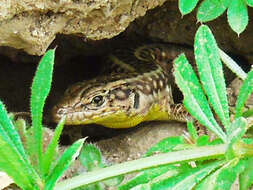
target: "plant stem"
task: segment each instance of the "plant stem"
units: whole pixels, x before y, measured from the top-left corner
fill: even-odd
[[[79,175],[67,180],[60,182],[55,186],[54,190],[69,190],[80,186],[87,185],[92,183],[110,178],[117,176],[150,168],[168,164],[173,164],[183,162],[187,162],[192,160],[196,161],[197,160],[201,160],[214,158],[223,157],[225,153],[227,145],[225,144],[221,144],[223,145],[207,146],[199,147],[192,149],[166,153],[152,156],[143,158],[136,160],[126,162],[97,170]]]

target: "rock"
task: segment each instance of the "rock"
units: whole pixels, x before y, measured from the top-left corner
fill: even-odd
[[[133,160],[142,157],[147,150],[163,139],[167,137],[175,136],[179,136],[183,134],[183,131],[186,131],[185,124],[176,122],[149,122],[147,123],[142,123],[140,127],[136,128],[136,130],[131,131],[124,134],[121,134],[115,137],[97,142],[96,144],[100,149],[103,155],[108,162],[113,163],[120,163],[126,161]]]
[[[42,55],[54,39],[57,34],[72,34],[79,35],[87,39],[98,40],[107,38],[111,38],[124,31],[131,21],[140,16],[144,15],[146,11],[162,4],[167,0],[152,0],[148,1],[144,0],[137,1],[133,0],[90,0],[86,1],[82,0],[75,1],[69,0],[39,0],[13,1],[5,0],[0,2],[0,45],[4,46],[8,46],[23,50],[30,54],[37,55]]]
[[[139,35],[144,36],[149,40],[169,43],[173,43],[193,46],[195,33],[200,25],[197,21],[196,16],[196,9],[191,13],[182,17],[181,13],[179,12],[178,5],[178,1],[168,1],[161,6],[147,12],[147,13],[144,17],[138,18],[128,27],[128,33],[135,32]],[[253,25],[249,24],[244,32],[238,36],[230,27],[227,21],[227,15],[225,11],[223,15],[212,21],[206,23],[211,29],[218,44],[218,46],[228,53],[231,53],[238,56],[246,58],[250,63],[253,63],[253,54],[252,56],[253,48],[250,42],[253,42]],[[253,18],[253,10],[248,8],[249,18]],[[241,64],[248,64],[246,62]]]
[[[134,43],[141,39],[145,41],[173,43],[193,46],[194,38],[195,33],[200,24],[196,21],[196,11],[183,17],[180,13],[178,7],[178,1],[172,0],[157,0],[147,1],[141,0],[137,1],[107,0],[84,1],[58,0],[53,1],[49,0],[43,1],[27,0],[26,2],[14,1],[6,1],[0,2],[0,45],[12,47],[23,50],[30,54],[37,55],[42,55],[51,43],[52,48],[58,46],[57,50],[61,56],[56,57],[58,63],[69,63],[72,58],[79,55],[86,56],[90,56],[106,54],[122,43],[128,42],[130,38]],[[248,25],[246,30],[238,37],[236,33],[232,31],[227,21],[227,16],[225,12],[223,15],[213,21],[206,23],[212,30],[220,48],[227,52],[246,59],[241,63],[247,65],[253,61],[252,54],[253,48],[248,42],[252,41],[253,25]],[[31,59],[31,57],[26,57],[16,50],[7,49],[0,47],[0,53],[6,55],[11,58],[14,62]],[[249,17],[253,17],[253,11],[248,8]],[[64,34],[58,36],[55,41],[56,34]]]

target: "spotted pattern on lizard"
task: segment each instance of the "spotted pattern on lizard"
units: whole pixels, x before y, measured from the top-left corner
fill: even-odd
[[[52,118],[57,123],[64,115],[66,125],[79,125],[95,123],[112,128],[126,128],[133,127],[144,121],[159,120],[174,120],[186,122],[190,117],[181,103],[175,104],[173,98],[172,91],[175,87],[174,79],[171,71],[173,59],[184,51],[189,56],[191,61],[193,55],[191,50],[173,45],[154,44],[150,45],[145,45],[134,48],[117,49],[107,58],[111,63],[112,72],[91,80],[77,83],[68,88],[62,98],[52,111]]]

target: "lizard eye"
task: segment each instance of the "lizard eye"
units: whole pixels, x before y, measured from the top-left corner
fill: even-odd
[[[104,99],[103,96],[99,95],[97,96],[96,96],[92,99],[92,103],[97,104],[95,105],[100,106],[104,103]]]

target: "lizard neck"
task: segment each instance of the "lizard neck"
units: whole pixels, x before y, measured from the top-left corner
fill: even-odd
[[[116,128],[125,128],[132,127],[143,121],[158,120],[165,120],[174,119],[167,113],[171,113],[170,106],[174,104],[172,95],[171,86],[173,82],[172,74],[168,71],[172,66],[172,59],[177,55],[174,47],[167,49],[163,46],[142,46],[130,52],[126,49],[116,51],[109,58],[113,64],[110,64],[114,67],[106,69],[109,71],[112,69],[111,74],[94,79],[89,81],[85,81],[72,86],[67,90],[63,98],[53,110],[53,118],[57,123],[64,114],[66,117],[66,124],[73,125],[87,124],[94,123],[103,125],[107,127]],[[93,101],[95,97],[97,101]],[[102,101],[99,103],[99,98]],[[170,56],[172,51],[172,57]],[[123,72],[118,72],[122,70]]]

